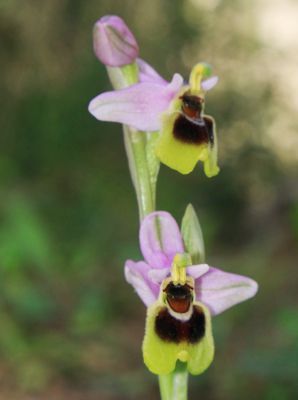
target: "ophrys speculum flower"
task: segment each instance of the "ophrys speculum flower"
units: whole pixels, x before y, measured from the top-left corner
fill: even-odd
[[[200,374],[209,366],[213,359],[214,351],[211,324],[211,317],[220,313],[233,306],[254,296],[257,290],[257,283],[249,278],[241,275],[225,272],[217,268],[204,264],[193,265],[190,255],[185,252],[185,246],[177,223],[169,213],[159,211],[148,215],[141,224],[140,233],[140,245],[145,261],[136,262],[128,260],[125,265],[125,275],[127,280],[134,288],[148,308],[145,336],[143,344],[144,361],[151,372],[158,374],[166,374],[174,371],[177,360],[186,362],[188,371],[193,374]]]
[[[194,289],[195,284],[193,277],[186,275],[185,265],[179,265],[179,254],[174,259],[172,267],[171,276],[163,281],[160,287],[159,299],[148,308],[144,341],[143,342],[143,353],[144,361],[150,371],[156,374],[168,374],[174,371],[176,364],[178,360],[187,363],[187,368],[190,373],[195,374],[200,374],[209,366],[213,359],[214,355],[214,345],[212,333],[210,311],[203,303],[196,301]]]
[[[91,101],[89,105],[89,111],[99,120],[119,122],[133,127],[141,131],[160,131],[160,137],[156,144],[156,154],[162,163],[184,174],[191,172],[199,160],[203,162],[205,174],[209,177],[216,175],[219,171],[217,164],[217,138],[214,119],[204,113],[205,93],[217,83],[217,77],[210,77],[211,69],[209,65],[202,63],[196,65],[192,70],[188,84],[185,84],[181,75],[174,74],[172,81],[168,82],[158,75],[156,71],[142,60],[138,60],[140,82],[127,88],[101,94]]]

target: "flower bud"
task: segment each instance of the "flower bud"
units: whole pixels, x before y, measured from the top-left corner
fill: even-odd
[[[117,67],[133,63],[138,55],[139,51],[139,48],[135,38],[123,20],[117,16],[109,15],[103,17],[95,23],[93,34],[93,41],[94,51],[98,59],[104,64],[108,66]]]

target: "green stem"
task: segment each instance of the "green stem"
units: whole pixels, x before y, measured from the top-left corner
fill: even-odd
[[[141,220],[148,214],[155,210],[155,189],[153,193],[150,179],[150,175],[148,169],[146,155],[146,137],[139,132],[125,126],[124,127],[124,138],[125,146],[128,157],[129,167],[132,179],[135,189],[138,203],[140,220]]]
[[[178,361],[176,367],[175,371],[173,373],[173,393],[172,400],[187,400],[187,389],[188,379],[187,364]]]
[[[172,400],[173,386],[173,373],[165,375],[159,375],[159,384],[160,390],[161,400]]]
[[[174,372],[170,374],[164,375],[159,375],[159,382],[160,388],[161,400],[187,400],[187,392],[188,374],[186,364],[178,361]]]
[[[159,162],[156,157],[154,152],[155,142],[159,136],[158,132],[144,133],[124,125],[124,139],[131,177],[135,188],[137,198],[140,220],[142,220],[147,215],[155,210],[156,185],[159,169]],[[162,400],[187,400],[187,372],[185,364],[178,362],[175,371],[171,374],[159,376],[160,393]],[[107,67],[109,77],[114,88],[117,89],[122,89],[138,82],[138,68],[136,64],[132,64],[119,68]]]
[[[146,133],[138,131],[128,126],[124,126],[124,139],[131,177],[135,188],[139,211],[140,221],[148,214],[155,210],[155,201],[156,183],[159,163],[156,158],[151,144],[155,137],[156,139],[156,134],[151,138],[147,137]],[[108,67],[108,73],[112,84],[115,89],[122,89],[138,82],[138,69],[135,63],[121,68],[116,68]]]

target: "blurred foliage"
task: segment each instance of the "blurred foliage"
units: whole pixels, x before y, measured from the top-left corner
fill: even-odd
[[[192,65],[201,60],[211,62],[220,78],[220,85],[208,95],[207,112],[216,118],[219,133],[221,173],[216,179],[206,180],[199,165],[191,175],[185,177],[163,167],[160,176],[157,208],[170,210],[179,221],[188,202],[193,203],[199,214],[206,242],[208,262],[227,270],[249,275],[260,283],[260,292],[256,298],[216,318],[214,324],[217,352],[214,364],[202,377],[191,378],[191,398],[288,400],[297,398],[298,323],[296,294],[298,223],[297,155],[294,149],[298,120],[292,97],[296,82],[283,80],[285,69],[291,67],[293,48],[275,48],[275,41],[265,41],[260,22],[277,5],[266,1],[215,0],[129,1],[62,0],[36,1],[1,0],[0,5],[1,61],[0,212],[0,399],[75,399],[157,399],[157,381],[143,368],[140,350],[143,333],[145,309],[122,277],[124,259],[140,257],[137,238],[138,224],[136,203],[126,163],[120,126],[96,122],[87,112],[88,101],[96,94],[110,87],[105,71],[93,55],[91,37],[93,22],[103,15],[115,13],[122,16],[135,33],[141,47],[141,56],[151,63],[167,78],[177,71],[187,76]],[[290,7],[291,0],[282,3]]]

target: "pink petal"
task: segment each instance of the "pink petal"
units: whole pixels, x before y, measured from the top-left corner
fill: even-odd
[[[143,261],[135,262],[131,260],[127,260],[125,264],[125,269],[124,269],[126,281],[131,284],[141,299],[147,307],[154,303],[158,297],[159,293],[159,285],[155,284],[149,279],[148,274],[150,270],[150,266]]]
[[[93,35],[93,43],[94,51],[98,59],[104,64],[109,66],[118,67],[134,62],[134,61],[138,55],[139,51],[138,45],[134,36],[125,23],[119,16],[109,15],[98,20],[94,26]]]
[[[161,268],[170,267],[173,259],[176,254],[185,252],[179,228],[175,220],[168,212],[159,211],[150,214],[143,219],[140,230],[140,242],[141,250],[146,261],[152,268]]]
[[[218,82],[219,78],[216,76],[214,76],[212,77],[202,81],[201,83],[201,87],[203,91],[208,91],[212,89]]]
[[[256,294],[258,287],[257,283],[253,280],[247,277],[222,271],[213,267],[210,267],[208,272],[197,279],[195,284],[196,298],[208,307],[213,315],[216,315],[233,306],[252,297]]]
[[[157,269],[152,269],[148,272],[148,276],[151,281],[157,284],[161,284],[164,279],[170,274],[170,269],[168,266],[167,268]]]
[[[197,265],[194,265],[187,267],[187,275],[188,275],[192,276],[195,280],[197,279],[208,272],[209,268],[209,265],[207,264],[201,264]]]
[[[171,101],[179,91],[183,83],[183,79],[179,74],[175,74],[171,82],[166,86],[159,83],[146,82],[136,84],[125,89],[103,93],[95,98],[91,101],[88,108],[90,113],[99,120],[106,121],[117,122],[135,127],[137,129],[145,131],[152,131],[159,130],[161,125],[160,116],[168,107]]]
[[[140,82],[154,82],[166,85],[169,83],[163,78],[147,63],[143,60],[139,58],[138,57],[137,62],[139,69],[139,76]]]

